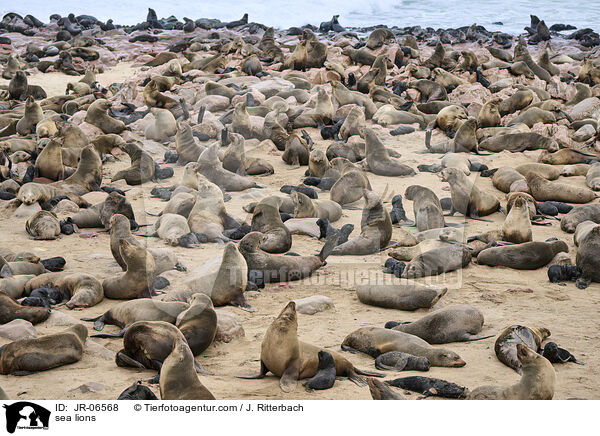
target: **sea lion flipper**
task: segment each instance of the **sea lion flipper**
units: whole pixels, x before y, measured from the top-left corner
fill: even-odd
[[[358,354],[361,352],[356,349],[352,347],[342,344],[341,347],[342,350],[353,354]]]
[[[246,379],[261,379],[265,377],[265,375],[269,372],[268,368],[263,364],[265,363],[261,361],[261,365],[259,374],[249,375],[238,375],[234,376],[237,378]]]
[[[336,246],[339,238],[339,232],[336,231],[327,237],[326,241],[320,252],[318,257],[320,258],[323,263],[329,255]]]
[[[289,393],[294,391],[296,389],[300,367],[300,359],[295,359],[289,364],[281,376],[280,381],[280,386],[283,392]]]
[[[113,333],[107,333],[92,335],[90,335],[90,337],[107,338],[112,338],[123,337],[128,328],[129,327],[126,327],[121,330],[117,332]]]
[[[214,373],[207,370],[202,367],[199,362],[197,362],[194,358],[194,366],[196,373],[206,375],[214,375]]]
[[[11,375],[18,376],[26,376],[31,375],[36,373],[36,371],[15,371],[11,373]]]
[[[356,374],[363,375],[371,377],[385,377],[385,374],[380,373],[376,372],[362,370],[357,368],[354,368],[354,372],[355,370]]]
[[[475,341],[490,338],[496,336],[494,335],[473,335],[466,333],[464,339],[464,341]]]

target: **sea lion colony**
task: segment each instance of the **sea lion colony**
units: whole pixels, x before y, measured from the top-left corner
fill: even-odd
[[[145,22],[127,28],[86,16],[51,16],[49,23],[11,13],[0,22],[1,96],[0,106],[2,274],[0,383],[11,398],[290,398],[350,398],[400,399],[411,392],[455,398],[545,399],[594,396],[598,386],[597,348],[585,341],[596,315],[600,226],[597,131],[600,114],[600,39],[590,28],[559,34],[569,26],[548,26],[534,16],[526,34],[516,37],[475,26],[456,29],[391,28],[345,29],[336,21],[278,31],[244,19],[236,21],[159,19],[151,9]],[[55,380],[57,371],[66,379],[102,382],[103,389],[92,392]],[[429,371],[431,377],[411,376],[380,382],[389,371]],[[259,376],[243,376],[257,367],[260,360]]]

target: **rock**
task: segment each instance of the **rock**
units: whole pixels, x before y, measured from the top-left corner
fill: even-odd
[[[20,188],[20,186],[16,181],[12,179],[8,179],[0,183],[0,189],[6,191],[16,194]]]
[[[240,318],[236,315],[222,309],[215,309],[217,316],[217,330],[215,338],[215,341],[224,342],[229,342],[234,339],[244,337],[245,333]]]
[[[93,191],[85,194],[81,197],[91,204],[94,205],[105,201],[109,194],[103,191]]]
[[[75,388],[69,390],[69,392],[73,392],[74,391],[79,390],[83,393],[94,392],[98,392],[104,389],[104,385],[94,382],[87,382]]]
[[[596,97],[592,97],[584,100],[579,103],[572,108],[570,115],[573,120],[578,120],[590,118],[597,119],[600,115],[600,99]]]
[[[49,318],[45,322],[44,326],[69,326],[77,324],[83,324],[79,320],[67,314],[57,310],[53,310]]]
[[[283,79],[276,77],[274,77],[254,84],[249,87],[249,89],[256,90],[262,93],[267,99],[273,96],[279,92],[285,90],[294,89],[293,83]],[[273,65],[272,68],[276,68]]]
[[[505,78],[497,81],[491,84],[488,88],[491,92],[495,93],[500,91],[501,90],[512,86],[513,82],[513,78]]]
[[[573,132],[572,139],[575,141],[580,142],[584,142],[588,140],[593,137],[596,133],[596,131],[593,126],[589,124],[586,124],[580,128],[574,133]]]
[[[478,83],[474,83],[462,84],[455,88],[448,96],[448,100],[453,103],[465,106],[475,102],[483,105],[492,98],[491,92]]]
[[[36,203],[29,205],[27,205],[23,203],[17,208],[13,214],[14,217],[22,218],[29,217],[33,215],[41,210],[41,206],[36,201]]]
[[[115,357],[115,353],[94,341],[88,338],[85,344],[85,352],[95,356],[98,356],[106,360],[112,361]]]
[[[230,106],[230,101],[227,97],[219,95],[208,95],[198,100],[197,104],[202,105],[200,106],[205,106],[207,111],[216,112],[225,110]]]
[[[15,319],[15,320],[0,326],[0,337],[2,337],[14,341],[23,339],[27,339],[36,338],[37,336],[36,330],[31,322],[21,319]]]
[[[333,301],[329,297],[318,295],[296,300],[294,300],[296,304],[296,308],[297,312],[304,314],[310,315],[327,310],[333,308]]]
[[[79,211],[79,207],[72,201],[67,199],[63,199],[53,208],[53,212],[57,214],[59,214],[64,213],[62,214],[76,213]]]

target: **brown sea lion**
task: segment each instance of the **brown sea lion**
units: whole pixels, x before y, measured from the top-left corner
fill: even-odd
[[[551,182],[540,176],[529,171],[526,176],[527,183],[532,196],[538,201],[557,201],[571,203],[587,203],[595,199],[597,196],[592,190],[568,184],[556,182]]]
[[[461,244],[453,244],[448,246],[434,249],[425,252],[412,259],[406,266],[402,274],[401,278],[415,278],[433,276],[463,268],[467,266],[471,261],[471,252],[467,247]]]
[[[56,215],[52,212],[43,210],[37,212],[28,219],[25,226],[27,232],[34,240],[54,240],[60,235],[61,231],[60,224]]]
[[[579,289],[584,289],[592,282],[600,282],[600,268],[598,253],[600,246],[600,227],[594,225],[589,231],[578,240],[578,248],[576,256],[576,265],[581,271],[581,277],[578,279],[576,284]]]
[[[231,172],[224,169],[218,157],[217,150],[218,144],[215,143],[202,152],[198,160],[198,167],[197,171],[218,186],[227,191],[240,191],[256,187],[264,187],[250,179]]]
[[[443,216],[442,208],[438,198],[433,191],[425,187],[417,185],[411,185],[406,190],[404,195],[407,200],[412,200],[416,226],[419,231],[423,231],[431,229],[445,227],[445,222]]]
[[[584,163],[588,163],[594,159],[598,159],[598,155],[580,150],[577,150],[569,148],[565,148],[551,153],[546,150],[542,151],[538,159],[539,162],[548,164],[557,165]]]
[[[151,295],[156,272],[156,267],[153,256],[144,248],[135,246],[123,239],[119,240],[120,253],[127,266],[127,272],[116,277],[110,277],[103,280],[102,285],[106,297],[116,299],[127,299],[138,298]]]
[[[162,400],[214,400],[215,398],[211,392],[201,383],[195,370],[195,362],[194,357],[188,345],[184,340],[179,339],[172,342],[174,343],[170,353],[163,362],[160,372],[159,384],[161,397]]]
[[[108,109],[112,107],[112,103],[105,99],[98,99],[91,104],[88,109],[86,114],[85,121],[97,127],[106,134],[119,134],[125,130],[125,124],[121,121],[113,118],[107,113]]]
[[[41,107],[31,96],[26,99],[25,106],[24,116],[17,122],[16,127],[16,131],[21,135],[25,136],[31,133],[35,132],[35,128],[38,122],[40,122],[43,118],[43,112]]]
[[[334,222],[340,219],[342,215],[342,208],[337,202],[330,200],[313,200],[303,193],[296,191],[292,191],[290,195],[295,206],[294,209],[294,218],[307,218],[311,217],[322,218],[327,218],[330,222]]]
[[[179,156],[178,163],[183,164],[197,161],[204,148],[197,145],[194,138],[190,125],[186,122],[177,122],[176,143],[176,150]]]
[[[499,104],[503,101],[499,98],[493,98],[485,103],[479,113],[477,120],[478,126],[479,128],[494,127],[499,126],[501,122],[501,117],[498,108]]]
[[[558,143],[552,138],[545,137],[535,132],[522,132],[518,133],[509,133],[493,136],[483,140],[479,144],[479,149],[494,152],[506,151],[517,152],[527,150],[532,150],[543,149],[542,155],[548,150],[553,151],[558,150]]]
[[[233,305],[248,310],[253,310],[251,306],[246,301],[244,295],[247,283],[248,269],[245,259],[238,250],[235,244],[230,242],[226,244],[223,254],[223,258],[216,277],[214,285],[210,293],[210,298],[215,306]]]
[[[357,201],[363,197],[363,190],[372,190],[371,185],[366,174],[357,168],[345,168],[343,173],[330,190],[330,199],[343,206],[343,205]]]
[[[561,170],[551,165],[540,163],[527,163],[515,167],[515,170],[524,176],[529,172],[534,172],[544,178],[550,180],[554,180],[559,178],[561,174]]]
[[[392,233],[392,225],[390,215],[384,207],[380,197],[374,192],[364,189],[363,194],[365,201],[361,219],[361,232],[359,236],[351,239],[346,242],[335,247],[331,253],[333,255],[358,255],[371,254],[379,251],[385,248],[391,239]]]
[[[356,290],[359,301],[365,304],[381,307],[412,311],[421,308],[429,308],[438,302],[440,298],[446,294],[447,288],[436,286],[424,285],[409,282],[396,285],[359,285]]]
[[[596,223],[600,223],[600,204],[591,204],[587,205],[575,206],[574,208],[561,218],[561,230],[562,230],[568,233],[573,233],[581,222],[586,221],[592,221]]]
[[[94,321],[94,329],[101,332],[106,324],[113,325],[124,328],[138,321],[162,321],[174,324],[179,314],[183,311],[188,308],[188,304],[183,302],[173,301],[167,302],[149,298],[142,298],[123,302],[117,304],[100,316],[92,318],[81,318],[85,321]]]
[[[17,319],[23,319],[33,324],[37,324],[46,320],[50,315],[50,310],[44,307],[24,306],[21,305],[7,294],[0,292],[0,324],[5,324]]]
[[[28,294],[35,289],[45,287],[59,289],[64,296],[69,299],[65,304],[67,308],[72,309],[78,307],[91,307],[99,303],[103,298],[103,290],[100,281],[93,276],[85,273],[61,272],[48,273],[41,274],[29,280],[25,285],[25,293]]]
[[[375,133],[375,131],[369,128],[364,128],[363,131],[366,142],[366,160],[370,171],[377,175],[388,176],[410,176],[415,174],[414,170],[408,166],[401,163],[398,159],[390,157],[389,153]]]
[[[342,344],[342,349],[348,351],[360,351],[373,357],[377,357],[382,354],[391,351],[396,351],[403,352],[420,357],[426,357],[430,362],[431,366],[446,367],[463,367],[467,363],[456,353],[447,349],[433,347],[425,341],[417,336],[399,331],[389,329],[373,327],[362,327],[347,335]]]
[[[253,379],[262,378],[269,372],[280,378],[280,386],[283,392],[289,393],[294,391],[299,379],[312,378],[318,371],[318,353],[322,348],[299,341],[297,332],[298,326],[296,305],[293,301],[288,303],[278,316],[271,324],[266,332],[261,345],[261,366],[259,374],[252,376],[236,376],[240,378]],[[363,386],[365,382],[359,375],[379,376],[379,374],[371,373],[357,369],[347,360],[339,354],[327,350],[332,356],[335,362],[336,375],[347,377],[354,382]]]
[[[87,328],[81,324],[76,324],[61,332],[30,339],[23,339],[12,342],[0,348],[0,374],[26,375],[54,368],[81,360],[87,335]]]
[[[154,178],[156,167],[155,163],[152,157],[137,144],[133,142],[128,142],[123,145],[120,148],[129,155],[131,162],[131,166],[127,169],[118,171],[110,180],[113,182],[123,179],[129,185],[140,185]]]
[[[592,190],[596,191],[600,190],[600,163],[596,163],[591,165],[586,175],[586,182],[587,186],[591,188]]]
[[[484,322],[484,317],[480,310],[473,306],[469,305],[456,305],[443,308],[429,314],[414,322],[404,323],[392,327],[393,330],[399,331],[417,336],[424,340],[430,344],[441,344],[453,342],[461,342],[481,340],[487,338],[495,336],[493,335],[477,335],[481,332]]]
[[[505,329],[498,337],[495,343],[494,350],[497,357],[504,364],[521,374],[521,364],[518,358],[517,344],[523,345],[537,353],[543,341],[552,334],[545,328],[531,328],[519,325],[513,325]]]
[[[262,232],[266,237],[265,242],[261,244],[260,248],[269,253],[285,253],[291,248],[292,242],[292,237],[290,232],[284,224],[281,218],[279,211],[281,200],[277,197],[267,197],[257,204],[253,211],[251,226],[252,232]]]
[[[518,244],[487,248],[480,252],[477,257],[477,261],[480,265],[499,266],[522,270],[534,270],[542,267],[548,264],[555,256],[558,252],[568,252],[568,247],[565,242],[557,240],[558,241],[545,242],[537,241]]]
[[[298,280],[310,276],[316,270],[326,264],[325,260],[331,252],[337,242],[338,235],[333,235],[328,238],[319,255],[315,256],[297,256],[277,255],[269,254],[261,250],[259,246],[267,240],[266,236],[258,232],[250,232],[240,241],[239,248],[240,252],[246,260],[249,272],[255,271],[263,275],[264,283],[271,283]]]
[[[516,92],[510,97],[502,101],[498,106],[498,111],[501,116],[505,116],[509,114],[513,113],[526,107],[530,105],[533,100],[534,96],[534,92],[528,89],[524,89]]]
[[[556,373],[551,363],[544,357],[528,347],[521,344],[516,344],[517,357],[522,370],[522,377],[518,384],[504,387],[492,386],[481,386],[474,389],[467,394],[467,399],[476,400],[551,400],[554,394],[556,379]]]
[[[448,182],[450,186],[452,202],[452,207],[450,213],[451,216],[457,211],[463,215],[475,218],[488,215],[500,209],[500,204],[497,198],[492,195],[481,190],[472,182],[467,177],[463,172],[452,168],[446,168],[441,171],[441,176],[442,180]]]
[[[175,324],[184,336],[193,354],[197,356],[207,349],[212,343],[216,334],[217,324],[217,316],[210,296],[200,293],[194,293],[189,302],[189,307],[180,313],[177,317]]]
[[[524,198],[518,197],[513,202],[502,227],[503,240],[517,244],[532,241],[532,230],[528,205]]]

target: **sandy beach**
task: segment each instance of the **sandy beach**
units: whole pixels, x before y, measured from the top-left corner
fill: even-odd
[[[203,384],[219,399],[307,399],[364,400],[372,398],[368,388],[358,386],[348,380],[337,380],[333,388],[309,393],[299,384],[295,392],[286,394],[281,391],[278,378],[270,375],[261,380],[241,380],[233,376],[258,372],[261,341],[268,326],[289,301],[321,294],[334,300],[334,308],[312,315],[298,314],[298,335],[301,340],[341,353],[358,368],[374,371],[373,359],[367,355],[343,353],[339,346],[347,334],[360,327],[384,325],[388,320],[413,321],[437,309],[458,304],[470,304],[480,309],[485,318],[482,334],[497,336],[504,328],[514,324],[548,328],[552,334],[550,338],[585,362],[585,366],[572,364],[554,365],[556,380],[554,399],[563,400],[573,398],[597,399],[600,384],[599,333],[600,285],[594,282],[585,290],[578,289],[573,282],[555,284],[548,281],[547,267],[531,271],[519,271],[500,267],[494,268],[473,263],[464,269],[438,277],[417,279],[417,282],[442,284],[450,289],[432,309],[411,312],[367,306],[359,302],[355,291],[357,283],[374,282],[400,283],[401,279],[382,273],[382,266],[388,257],[385,250],[377,254],[362,256],[330,256],[326,265],[307,280],[268,285],[259,292],[248,292],[246,299],[257,311],[252,313],[230,306],[219,309],[236,315],[242,322],[245,335],[228,343],[215,342],[196,360],[215,375],[199,377]],[[22,377],[0,375],[0,385],[12,399],[114,399],[133,382],[154,377],[155,371],[117,367],[112,354],[122,349],[122,339],[99,339],[91,338],[80,362]],[[67,260],[66,271],[91,273],[100,280],[122,272],[110,253],[110,235],[97,229],[83,229],[84,233],[94,232],[94,238],[82,238],[78,233],[50,241],[32,241],[25,231],[25,218],[13,218],[8,210],[0,221],[0,246],[34,253],[43,258],[62,256]],[[386,379],[415,375],[440,378],[472,389],[481,385],[510,385],[518,382],[520,376],[495,358],[494,337],[478,341],[441,345],[457,353],[468,363],[462,368],[432,367],[428,373],[385,371]],[[226,206],[229,214],[248,223],[251,218],[242,208],[245,204],[278,192],[283,184],[299,184],[307,167],[293,168],[282,161],[281,154],[264,142],[254,139],[245,141],[247,156],[265,158],[276,170],[272,176],[252,178],[267,188],[233,192]],[[130,165],[127,155],[115,151],[116,159],[111,159],[103,165],[103,184],[123,189],[133,206],[138,224],[153,223],[157,218],[144,212],[160,212],[166,203],[149,195],[155,186],[176,186],[182,178],[183,167],[170,165],[176,173],[172,178],[130,187],[122,180],[110,183],[111,176]],[[107,89],[112,83],[137,82],[137,102],[141,101],[142,80],[155,71],[140,65],[165,48],[166,41],[155,44],[139,43],[140,50],[113,65],[107,64],[96,80]],[[369,120],[366,125],[373,127],[385,146],[399,153],[403,162],[416,170],[417,165],[439,163],[442,155],[425,153],[425,132],[419,128],[413,133],[394,137],[388,132],[396,126],[381,127]],[[223,254],[224,244],[208,243],[198,248],[171,247],[158,238],[143,238],[148,247],[170,247],[189,272],[170,271],[163,274],[171,283],[166,292],[181,288],[186,279],[204,264]],[[380,195],[389,211],[391,198],[415,183],[429,188],[440,198],[449,197],[448,184],[432,173],[418,172],[413,177],[386,177],[368,173],[373,190]],[[50,319],[34,327],[39,336],[60,331],[81,318],[98,316],[116,304],[116,300],[104,299],[99,305],[83,309],[54,308]],[[487,155],[469,155],[470,159],[493,168],[536,162],[542,150],[514,153],[506,151]],[[64,94],[67,83],[80,78],[59,72],[42,73],[32,69],[27,82],[42,86],[49,97]],[[499,212],[486,217],[492,222],[475,221],[457,215],[446,220],[451,223],[464,224],[465,234],[472,235],[500,228],[506,217]],[[549,226],[533,226],[533,241],[556,237],[566,242],[574,264],[576,250],[572,235],[562,232],[559,220],[551,220]],[[167,146],[144,138],[142,128],[147,119],[137,123],[128,135],[143,142],[144,148],[158,162],[166,151],[175,147],[174,137]],[[318,253],[324,242],[305,236],[294,235],[291,251],[304,255]],[[344,209],[342,219],[334,224],[336,229],[349,222],[355,225],[353,236],[359,234],[362,202],[358,202],[355,210]],[[492,193],[506,206],[505,194],[493,188],[491,180],[473,171],[469,177],[479,188]],[[317,128],[306,128],[319,150],[325,151],[331,142],[322,139]],[[575,52],[573,44],[561,39],[551,42],[555,52]],[[14,41],[12,50],[22,53],[27,37],[7,33]],[[559,177],[559,182],[585,187],[585,176]],[[480,56],[485,50],[470,42],[452,45],[454,50],[473,49]],[[101,383],[102,390],[84,393],[76,387],[89,382]],[[389,71],[388,84],[407,76],[395,66]],[[183,87],[194,91],[196,101],[203,95],[200,84],[188,82]],[[420,44],[422,60],[428,58],[435,48]],[[434,131],[433,144],[448,138],[439,129]],[[503,78],[504,72],[489,72],[490,83]],[[413,220],[412,202],[404,200],[407,216]],[[398,390],[409,399],[416,399],[420,394]],[[528,47],[536,60],[541,46]],[[96,203],[104,198],[102,193],[90,193]],[[284,36],[285,44],[295,44],[295,37]],[[117,332],[119,327],[107,325],[104,332]],[[330,193],[318,190],[319,198],[328,199]],[[398,227],[394,226],[392,241],[397,240]],[[159,396],[158,385],[148,385]],[[93,334],[92,322],[83,322]],[[318,84],[330,92],[330,84]],[[192,102],[192,118],[198,113]],[[198,29],[191,36],[207,33]],[[313,70],[309,70],[308,77],[317,77]],[[234,53],[231,58],[234,63],[240,60]],[[0,345],[11,342],[0,337]],[[0,87],[10,82],[0,79]],[[59,214],[60,220],[72,214]],[[169,34],[174,41],[177,30]],[[335,49],[336,59],[343,57]],[[273,76],[284,74],[272,71]]]

